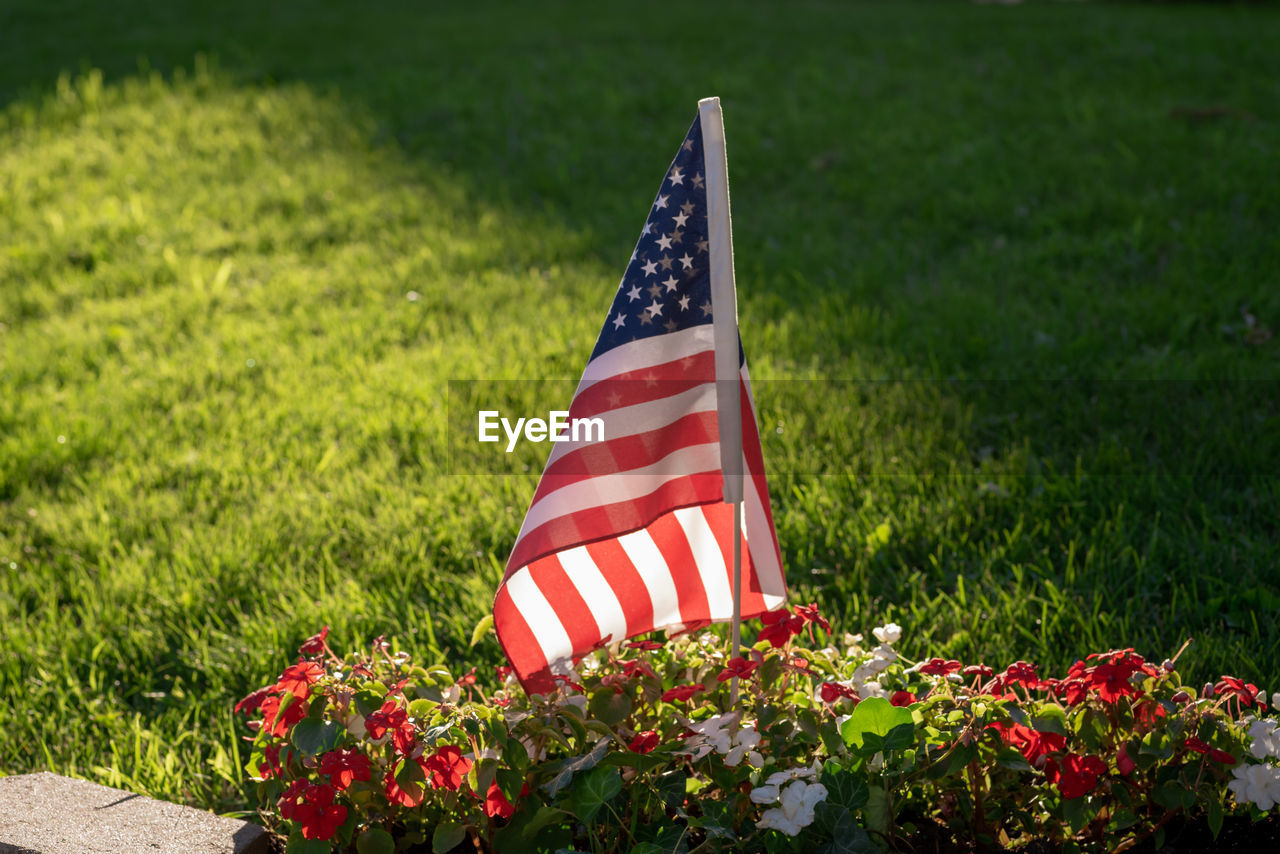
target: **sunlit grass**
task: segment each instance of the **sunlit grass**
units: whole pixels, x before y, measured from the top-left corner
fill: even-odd
[[[0,774],[46,767],[226,811],[244,806],[231,703],[282,668],[301,639],[326,622],[341,645],[387,633],[428,658],[496,664],[496,645],[466,649],[473,623],[484,614],[532,488],[532,478],[447,475],[444,400],[449,379],[577,377],[658,178],[702,94],[722,94],[729,128],[742,325],[766,436],[780,539],[797,598],[818,597],[849,631],[897,618],[907,653],[1064,664],[1093,649],[1133,645],[1156,658],[1197,637],[1184,662],[1198,677],[1231,671],[1276,687],[1280,652],[1275,409],[1278,347],[1258,332],[1280,323],[1274,81],[1279,71],[1260,34],[1278,27],[1266,13],[1063,9],[857,8],[815,5],[783,23],[745,5],[726,12],[724,44],[644,23],[652,40],[629,41],[638,24],[618,12],[586,22],[559,8],[481,31],[470,10],[431,20],[389,7],[368,23],[319,14],[304,41],[279,30],[261,45],[191,16],[227,63],[212,72],[178,25],[160,42],[119,31],[84,49],[112,71],[27,80],[5,65],[4,88],[35,87],[4,107],[0,128]],[[1191,127],[1168,110],[1221,99],[1242,113]],[[1098,389],[1041,382],[1092,377],[1141,381]],[[165,74],[120,69],[153,50]],[[415,53],[436,27],[457,37]]]

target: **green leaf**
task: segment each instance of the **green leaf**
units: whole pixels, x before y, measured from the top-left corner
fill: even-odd
[[[683,806],[686,794],[687,774],[683,771],[678,769],[660,775],[657,780],[656,791],[666,805],[671,808],[679,808]]]
[[[893,816],[888,803],[887,792],[882,787],[876,787],[869,790],[869,797],[862,812],[868,828],[881,834],[887,836],[893,823]]]
[[[524,774],[518,771],[506,769],[498,769],[496,779],[500,790],[509,803],[516,804],[525,783]]]
[[[829,813],[830,835],[833,840],[817,850],[822,854],[879,854],[879,850],[867,832],[857,822],[854,816],[848,811],[838,810],[833,814]]]
[[[579,778],[574,785],[573,800],[577,817],[585,823],[590,823],[609,800],[617,796],[623,790],[620,774],[616,768],[601,767],[593,769]]]
[[[593,694],[589,702],[589,711],[594,718],[610,726],[617,726],[630,715],[633,707],[631,699],[625,694],[616,693],[612,688],[600,690]]]
[[[359,854],[394,854],[395,848],[395,843],[391,835],[381,827],[371,827],[360,834],[356,841],[356,849]]]
[[[915,744],[915,728],[914,723],[906,723],[894,727],[885,737],[881,750],[906,750]]]
[[[563,760],[559,771],[550,781],[542,786],[543,790],[553,797],[562,789],[570,783],[575,773],[586,771],[595,767],[608,751],[610,743],[609,739],[602,739],[594,746],[590,752],[584,755]]]
[[[866,740],[866,735],[873,735],[882,740],[896,727],[906,725],[914,726],[912,715],[908,709],[894,706],[885,698],[873,697],[858,703],[850,717],[841,727],[841,734],[846,744],[852,747],[861,748]]]
[[[306,840],[302,835],[301,830],[295,830],[289,837],[286,847],[286,854],[330,854],[332,846],[328,840]]]
[[[1213,837],[1216,840],[1221,831],[1223,825],[1224,815],[1223,807],[1220,799],[1216,797],[1211,797],[1208,802],[1207,807],[1207,821]]]
[[[342,726],[335,722],[307,718],[297,724],[292,733],[291,739],[293,744],[301,753],[313,757],[333,749],[340,743],[345,732]]]
[[[493,628],[494,619],[492,614],[488,614],[478,622],[474,628],[471,638],[469,646],[472,647],[476,646]]]
[[[384,694],[377,691],[371,688],[365,688],[355,692],[354,699],[358,712],[362,715],[366,716],[380,709],[384,701]],[[380,688],[383,686],[376,686]]]
[[[703,828],[708,838],[719,838],[731,840],[737,840],[733,825],[733,818],[726,804],[720,801],[708,800],[701,803],[703,816],[689,819],[690,826]],[[693,778],[689,780],[694,783]]]
[[[839,767],[833,762],[828,762],[820,777],[820,783],[826,788],[828,793],[826,802],[849,811],[855,811],[862,808],[868,802],[870,789],[865,776]]]
[[[522,829],[521,834],[525,839],[531,839],[544,828],[563,817],[571,817],[572,814],[564,810],[550,806],[544,806],[539,809]]]
[[[664,854],[663,848],[655,843],[651,842],[640,842],[631,848],[630,854]]]
[[[432,839],[432,848],[433,854],[445,854],[463,842],[466,837],[466,827],[457,823],[443,823],[436,826]]]
[[[824,747],[830,756],[839,756],[845,753],[843,740],[840,734],[839,727],[834,719],[828,719],[823,722],[819,729],[819,734]]]
[[[1015,771],[1022,771],[1029,772],[1033,770],[1032,767],[1018,750],[1011,747],[1006,747],[997,754],[995,760],[997,765],[1004,768]]]

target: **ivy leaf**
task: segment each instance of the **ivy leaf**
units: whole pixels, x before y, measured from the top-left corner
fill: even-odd
[[[721,838],[729,840],[736,840],[732,818],[727,805],[723,802],[709,800],[701,803],[703,816],[689,820],[690,826],[699,827],[705,831],[708,838]]]
[[[358,712],[362,715],[366,716],[374,712],[379,710],[384,700],[384,693],[380,693],[372,688],[364,688],[354,693],[354,699]],[[385,692],[385,688],[380,685],[376,686]]]
[[[544,806],[539,809],[522,829],[521,834],[525,839],[531,839],[540,831],[554,821],[570,814],[564,810],[550,806]]]
[[[558,773],[547,783],[542,786],[543,790],[553,797],[569,784],[576,772],[586,771],[595,767],[608,751],[610,743],[608,739],[602,739],[585,755],[564,760]]]
[[[829,817],[831,841],[818,849],[821,854],[879,854],[879,850],[869,835],[857,822],[854,816],[848,810],[836,810],[833,820]]]
[[[291,739],[293,744],[301,753],[312,757],[331,750],[339,744],[344,734],[344,729],[336,722],[308,718],[301,721],[294,727]]]
[[[573,800],[577,817],[585,823],[590,823],[609,800],[621,793],[622,785],[620,774],[616,768],[600,767],[592,770],[578,779],[573,788]]]
[[[856,811],[868,803],[870,789],[864,776],[838,767],[830,761],[825,767],[820,777],[820,783],[826,788],[828,793],[826,802],[849,811]]]
[[[1216,797],[1211,797],[1208,802],[1207,809],[1207,821],[1213,837],[1216,840],[1220,833],[1223,825],[1224,815],[1223,807],[1220,799]]]
[[[656,789],[657,793],[668,807],[673,809],[682,807],[686,794],[687,774],[683,771],[678,769],[661,775],[658,778]]]
[[[841,727],[841,733],[846,744],[852,747],[859,748],[863,746],[867,735],[873,735],[882,740],[896,727],[906,725],[914,726],[911,712],[905,708],[893,706],[886,698],[873,697],[858,703],[850,717]]]
[[[394,854],[395,844],[391,835],[384,829],[380,827],[371,827],[360,834],[356,841],[356,849],[359,854]]]
[[[436,826],[432,839],[432,848],[433,854],[444,854],[461,844],[466,837],[466,829],[463,825],[455,823],[443,823]]]

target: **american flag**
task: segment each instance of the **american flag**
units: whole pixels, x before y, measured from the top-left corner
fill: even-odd
[[[733,618],[734,505],[724,503],[713,316],[709,237],[707,160],[700,117],[694,122],[664,178],[569,409],[569,419],[595,417],[603,421],[603,433],[554,444],[511,555],[494,604],[495,627],[500,641],[526,691],[545,694],[581,655],[600,646],[654,630],[687,631]],[[739,383],[743,457],[742,618],[747,619],[778,607],[787,596],[746,367],[734,320],[728,345],[737,349],[738,376],[734,377],[732,355],[724,383]]]

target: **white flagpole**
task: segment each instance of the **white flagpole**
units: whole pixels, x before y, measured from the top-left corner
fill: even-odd
[[[740,359],[725,138],[719,97],[699,100],[699,112],[705,159],[709,248],[719,435],[724,501],[734,508],[732,656],[737,657],[740,651],[741,593],[741,537],[743,487],[742,423],[740,393]],[[731,682],[731,703],[737,704],[738,685],[736,677]]]

